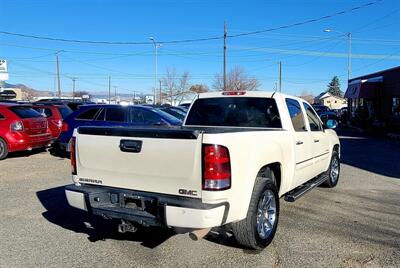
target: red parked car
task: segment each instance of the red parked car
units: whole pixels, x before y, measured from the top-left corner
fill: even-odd
[[[50,129],[48,127],[48,123],[46,118],[36,111],[29,105],[23,105],[15,103],[0,103],[0,160],[6,158],[9,152],[31,150],[35,148],[41,148],[50,144],[53,140]]]
[[[55,139],[59,136],[61,132],[63,119],[65,119],[72,111],[69,107],[62,103],[33,103],[32,106],[35,110],[47,118],[49,127],[52,134],[53,139]]]

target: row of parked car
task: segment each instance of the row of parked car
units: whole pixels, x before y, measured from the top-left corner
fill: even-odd
[[[73,133],[74,129],[80,126],[116,126],[125,127],[166,126],[177,126],[181,125],[187,111],[187,106],[183,105],[178,107],[169,106],[141,105],[123,106],[116,104],[112,105],[83,103],[71,103],[51,100],[31,103],[0,102],[0,160],[6,158],[9,152],[32,150],[52,145],[53,149],[59,152],[68,151],[68,145]]]

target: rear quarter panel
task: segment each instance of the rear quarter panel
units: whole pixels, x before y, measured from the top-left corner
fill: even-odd
[[[203,139],[203,144],[217,144],[226,146],[229,150],[231,161],[232,183],[231,188],[227,190],[218,192],[214,191],[202,191],[202,198],[203,202],[208,203],[229,202],[230,206],[227,222],[237,221],[245,218],[247,213],[255,181],[260,170],[266,165],[277,162],[281,164],[281,184],[279,194],[281,196],[289,190],[290,185],[294,172],[295,162],[291,136],[289,132],[282,130],[278,131],[274,130],[269,130],[265,131],[257,131],[211,134],[204,134]]]

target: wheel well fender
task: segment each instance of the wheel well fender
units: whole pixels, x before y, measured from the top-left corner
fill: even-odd
[[[340,145],[339,144],[335,144],[333,147],[333,151],[336,151],[338,154],[340,158],[340,152],[341,154],[340,149]]]
[[[262,167],[257,174],[257,178],[265,178],[264,175],[266,171],[266,170],[270,169],[274,174],[274,182],[277,187],[278,192],[279,192],[281,184],[281,174],[282,176],[281,167],[281,163],[277,162],[273,162],[275,163],[270,163]]]

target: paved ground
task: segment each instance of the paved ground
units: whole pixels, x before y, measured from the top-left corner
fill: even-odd
[[[280,222],[276,236],[272,245],[262,252],[256,253],[238,248],[233,239],[228,236],[212,234],[202,241],[193,242],[184,234],[175,235],[165,230],[153,229],[129,235],[120,235],[103,221],[89,218],[86,214],[68,207],[63,192],[62,186],[70,183],[69,162],[49,155],[45,152],[33,154],[19,154],[0,163],[0,267],[136,267],[155,266],[180,267],[184,266],[259,267],[341,267],[400,267],[400,145],[386,140],[356,136],[343,132],[342,145],[342,172],[338,187],[334,189],[318,188],[293,204],[282,202]]]

